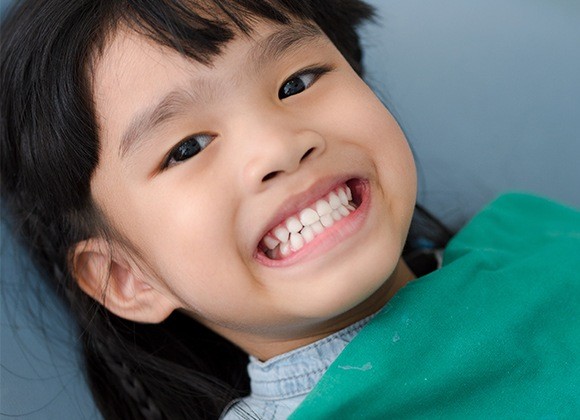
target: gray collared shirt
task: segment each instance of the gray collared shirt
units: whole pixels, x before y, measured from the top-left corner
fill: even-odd
[[[250,355],[248,371],[251,382],[251,395],[234,401],[225,409],[221,420],[248,419],[286,419],[299,405],[318,382],[322,376],[346,346],[367,323],[375,315],[371,315],[331,335],[313,343],[275,357],[265,362],[261,362]]]

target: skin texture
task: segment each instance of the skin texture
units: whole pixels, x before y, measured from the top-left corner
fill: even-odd
[[[79,244],[74,257],[80,286],[118,315],[140,322],[160,322],[174,310],[183,311],[262,360],[318,340],[380,309],[393,294],[414,276],[400,258],[417,195],[415,169],[410,149],[396,121],[325,36],[312,37],[269,59],[257,60],[269,36],[284,27],[261,23],[250,37],[238,36],[207,66],[187,59],[128,30],[118,30],[94,65],[94,97],[101,142],[100,161],[91,183],[93,199],[126,246],[117,240],[110,249],[100,237]],[[347,235],[336,234],[324,244],[324,251],[307,255],[284,267],[268,267],[256,259],[256,246],[282,205],[295,196],[310,191],[325,181],[352,176],[369,180],[371,204],[361,226]],[[180,111],[156,128],[147,130],[124,154],[120,151],[123,136],[131,121],[173,90],[181,88],[190,94],[179,101]],[[167,154],[185,137],[200,133],[211,134],[211,143],[197,155],[163,169]],[[278,92],[292,74],[315,65],[332,69],[310,84],[312,77],[302,77],[308,89],[280,100]]]

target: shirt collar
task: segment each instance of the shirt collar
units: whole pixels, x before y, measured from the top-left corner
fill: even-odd
[[[375,315],[371,315],[329,336],[308,345],[277,356],[264,362],[260,361],[251,355],[248,371],[251,382],[252,397],[272,400],[292,397],[305,394],[311,391],[326,371],[346,346],[368,322]]]

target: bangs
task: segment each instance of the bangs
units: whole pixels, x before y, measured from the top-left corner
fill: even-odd
[[[311,5],[306,1],[262,0],[245,0],[240,1],[224,0],[209,1],[205,0],[128,0],[124,2],[118,2],[109,21],[125,26],[161,45],[171,48],[186,56],[204,64],[209,64],[214,56],[219,55],[222,48],[238,34],[250,35],[255,24],[262,19],[278,24],[286,25],[295,20],[312,20]],[[287,6],[290,2],[292,7]]]
[[[161,45],[171,48],[186,56],[204,64],[209,64],[227,43],[240,34],[250,35],[255,24],[261,20],[283,25],[287,25],[298,22],[313,22],[325,33],[358,71],[361,57],[356,28],[361,22],[372,17],[373,11],[371,7],[357,0],[124,0],[105,2],[109,6],[102,22],[106,25],[112,25],[107,32],[113,33],[116,25],[123,25]]]

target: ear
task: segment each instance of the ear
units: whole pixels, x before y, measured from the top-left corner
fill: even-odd
[[[81,242],[75,246],[73,258],[73,274],[80,288],[91,297],[99,302],[117,316],[133,321],[143,323],[158,323],[166,319],[177,307],[165,294],[155,288],[155,283],[146,277],[130,260],[121,247],[99,238],[94,238]]]

